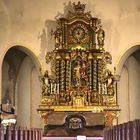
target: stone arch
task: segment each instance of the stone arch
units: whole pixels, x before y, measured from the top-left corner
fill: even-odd
[[[117,74],[120,74],[124,64],[128,57],[135,52],[140,49],[140,45],[135,45],[133,46],[124,52],[121,56],[117,66]]]
[[[39,104],[41,92],[40,83],[39,79],[41,63],[40,64],[39,60],[35,54],[29,48],[22,46],[18,45],[15,45],[7,50],[4,56],[2,63],[2,103],[5,103],[8,97],[9,99],[11,104],[13,104],[16,108],[16,112],[18,116],[17,123],[19,125],[25,127],[40,127],[41,124],[37,121],[35,120],[39,120],[39,115],[37,115],[37,111],[36,110]],[[5,75],[3,74],[6,69],[7,73]],[[37,99],[37,105],[36,102],[33,102],[33,100]],[[5,93],[10,95],[9,97],[6,95],[5,97]],[[31,119],[32,115],[33,116],[35,117]]]
[[[122,98],[118,99],[120,103],[120,106],[122,110],[123,114],[125,114],[125,116],[120,116],[120,120],[119,122],[121,123],[136,119],[140,117],[140,113],[136,111],[138,109],[140,105],[139,101],[140,95],[140,86],[139,82],[140,78],[140,55],[139,57],[140,51],[140,45],[135,45],[126,51],[122,56],[119,62],[118,66],[117,70],[118,68],[117,74],[119,74],[121,78],[118,85],[119,89],[119,93],[118,93],[121,98],[122,97],[123,97],[123,101],[121,101],[121,99]]]

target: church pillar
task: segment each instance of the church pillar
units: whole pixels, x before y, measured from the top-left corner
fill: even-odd
[[[129,78],[129,94],[130,98],[129,96],[130,102],[130,120],[134,120],[135,119],[140,118],[140,112],[137,110],[139,110],[140,102],[139,103],[140,95],[140,82],[139,84],[140,77],[139,72],[140,74],[140,66],[138,60],[133,56],[132,56],[127,60],[127,64],[126,64],[128,68]]]
[[[128,71],[126,66],[124,66],[121,73],[121,76],[119,84],[119,89],[120,91],[118,93],[118,99],[119,103],[118,104],[120,105],[121,111],[119,117],[119,123],[121,123],[126,122],[130,120],[130,109],[129,94],[129,82],[128,82],[129,80],[128,75]]]
[[[31,128],[36,128],[41,127],[41,119],[39,115],[37,113],[36,109],[39,104],[41,100],[41,96],[40,92],[41,94],[41,89],[40,82],[38,76],[39,78],[39,75],[35,66],[34,66],[31,71],[31,77],[30,86],[31,84],[30,90],[31,94],[30,92],[30,106],[31,104],[30,109],[30,119],[31,117],[30,122],[31,120],[30,125]]]
[[[32,67],[32,62],[30,58],[28,57],[26,57],[23,61],[21,66],[20,69],[18,76],[18,79],[17,84],[18,82],[17,89],[18,87],[17,92],[17,111],[18,115],[17,119],[17,123],[19,126],[26,127],[30,128],[31,122],[31,116],[30,114],[31,104],[30,100],[31,102],[31,72],[33,65]]]

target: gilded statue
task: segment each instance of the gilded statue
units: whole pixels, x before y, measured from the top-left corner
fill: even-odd
[[[83,62],[81,70],[81,84],[82,86],[86,86],[88,81],[87,68],[86,64],[87,63]]]
[[[78,86],[80,85],[81,71],[81,65],[79,60],[78,62],[77,60],[76,65],[74,68],[74,73],[75,85]]]
[[[48,89],[49,80],[48,71],[46,70],[44,74],[44,75],[41,76],[41,80],[43,84],[42,87],[42,95],[45,96],[49,93],[48,92],[49,87]]]
[[[85,62],[84,61],[81,67],[81,62],[80,61],[76,61],[76,66],[74,68],[74,74],[73,74],[75,81],[75,85],[78,86],[86,86],[88,80],[87,71],[87,67]]]
[[[100,27],[98,31],[97,30],[97,35],[98,45],[105,45],[104,44],[105,34],[104,30]],[[99,46],[99,47],[100,47],[101,46]]]
[[[108,95],[114,95],[114,85],[116,81],[114,76],[111,71],[107,69],[105,72],[105,77],[104,82],[106,83]]]
[[[61,46],[61,43],[62,43],[62,32],[61,29],[58,26],[55,32],[53,33],[54,34],[54,38],[55,38],[55,44],[56,44],[56,48],[59,48]],[[53,32],[53,31],[52,32]]]

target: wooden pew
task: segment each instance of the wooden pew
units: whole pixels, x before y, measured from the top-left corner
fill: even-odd
[[[36,129],[38,128],[33,129],[21,128],[22,127],[16,128],[18,127],[12,128],[14,127],[9,127],[3,128],[5,127],[0,127],[0,140],[41,140],[42,138],[42,129]]]
[[[130,121],[126,123],[121,124],[114,126],[113,126],[109,128],[105,128],[104,133],[104,140],[140,140],[140,120],[133,120],[135,121]]]

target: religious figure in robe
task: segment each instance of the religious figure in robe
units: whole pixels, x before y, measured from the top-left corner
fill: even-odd
[[[44,75],[41,76],[41,80],[43,84],[42,87],[42,95],[45,96],[49,93],[48,92],[49,87],[48,89],[49,84],[49,80],[48,71],[46,70],[44,74]]]
[[[55,32],[51,31],[51,34],[54,35],[55,40],[56,48],[59,48],[61,46],[62,40],[62,31],[58,26]]]
[[[74,68],[74,73],[73,71],[75,81],[75,85],[77,86],[81,85],[80,84],[81,79],[80,81],[81,75],[81,65],[79,60],[78,62],[77,60],[76,65]]]
[[[81,86],[86,86],[88,81],[87,68],[86,63],[84,61],[81,68]]]
[[[105,34],[104,30],[100,27],[98,31],[97,32],[97,36],[98,44],[100,48],[101,50],[104,44]]]

